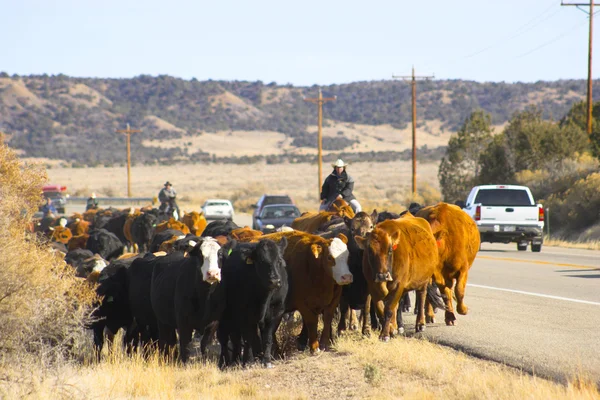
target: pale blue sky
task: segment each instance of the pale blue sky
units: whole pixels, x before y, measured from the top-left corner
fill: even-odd
[[[417,74],[435,74],[436,78],[511,82],[587,78],[587,15],[573,7],[560,7],[560,0],[553,0],[359,1],[282,1],[260,0],[250,1],[134,0],[0,0],[2,50],[0,54],[0,71],[19,74],[63,74],[84,77],[130,77],[142,74],[166,74],[187,79],[248,80],[306,85],[389,79],[392,74],[408,74],[414,63]],[[597,59],[600,64],[600,48]]]

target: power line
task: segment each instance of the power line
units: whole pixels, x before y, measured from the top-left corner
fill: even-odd
[[[555,37],[546,42],[541,44],[530,50],[522,54],[515,57],[516,58],[520,58],[524,57],[541,49],[561,39],[562,39],[570,34],[578,28],[584,26],[587,21],[584,21],[584,23],[579,22]]]

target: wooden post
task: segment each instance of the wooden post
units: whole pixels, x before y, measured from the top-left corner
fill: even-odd
[[[335,96],[333,97],[323,98],[321,89],[319,89],[319,93],[317,98],[304,98],[304,101],[316,103],[318,107],[318,159],[318,196],[320,199],[320,195],[322,186],[322,120],[323,116],[322,109],[323,104],[330,101],[334,101],[338,98]]]
[[[131,188],[131,160],[130,141],[130,137],[132,133],[138,133],[142,130],[131,129],[129,123],[127,125],[127,129],[123,130],[116,130],[116,133],[122,133],[126,135],[126,140],[127,162],[127,195],[130,199],[132,197]]]

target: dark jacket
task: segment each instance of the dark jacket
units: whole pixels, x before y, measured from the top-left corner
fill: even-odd
[[[57,214],[57,211],[54,205],[52,204],[46,204],[41,207],[41,211],[42,211],[44,216],[46,216],[50,214]]]
[[[335,169],[326,179],[323,185],[321,193],[321,200],[327,200],[327,202],[333,202],[340,193],[344,200],[348,202],[355,199],[355,198],[352,192],[354,187],[354,179],[344,170],[340,176],[336,175]]]
[[[95,198],[89,197],[87,200],[86,207],[86,211],[90,209],[97,209],[98,207],[99,201]]]

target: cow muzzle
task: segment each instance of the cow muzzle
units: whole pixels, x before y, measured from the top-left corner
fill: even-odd
[[[384,282],[391,281],[393,280],[390,272],[385,272],[387,273],[377,273],[375,277],[375,282]]]
[[[207,274],[205,281],[210,284],[216,283],[221,281],[221,275],[220,271],[208,271]]]
[[[340,285],[344,285],[351,284],[353,281],[353,275],[351,274],[344,274],[346,275],[342,275],[340,279]]]

